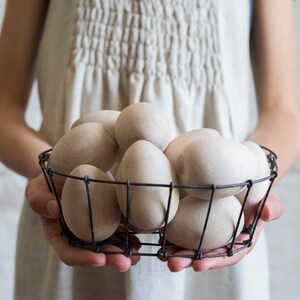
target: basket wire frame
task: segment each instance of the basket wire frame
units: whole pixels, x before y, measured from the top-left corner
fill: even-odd
[[[277,157],[275,153],[266,147],[260,146],[266,153],[270,168],[270,175],[266,177],[255,180],[250,179],[244,182],[225,185],[207,185],[203,186],[181,185],[171,182],[168,184],[143,183],[126,181],[96,180],[88,176],[80,177],[68,175],[54,170],[47,165],[52,149],[46,150],[39,155],[39,163],[49,190],[54,194],[58,204],[61,215],[60,222],[63,235],[70,245],[77,247],[88,249],[94,252],[109,254],[122,254],[128,257],[133,256],[154,256],[166,258],[173,257],[180,257],[198,259],[228,256],[232,256],[237,253],[252,245],[252,240],[264,207],[275,179],[278,174]],[[167,234],[170,208],[174,189],[185,189],[209,189],[211,192],[205,220],[201,233],[199,244],[197,250],[191,250],[191,254],[179,254],[168,252],[169,247],[176,246],[171,244],[167,240]],[[232,235],[231,242],[216,251],[202,252],[202,246],[206,232],[214,198],[215,190],[220,189],[229,188],[245,186],[247,189],[235,227]],[[100,242],[95,240],[91,193],[89,186],[91,182],[93,182],[126,186],[126,213],[123,217],[123,227],[121,232],[117,232],[111,237],[106,240]],[[169,193],[163,228],[150,233],[137,233],[130,229],[130,225],[129,221],[130,215],[131,194],[133,186],[143,186],[169,188]],[[69,230],[64,218],[59,193],[53,179],[54,176],[61,176],[85,182],[89,217],[91,242],[86,242],[79,239]],[[242,232],[246,234],[246,238],[240,242],[237,238],[238,229],[242,219],[244,210],[248,196],[253,185],[267,180],[269,181],[269,185],[264,197],[257,206],[252,222],[248,227],[244,228]],[[142,235],[154,235],[158,238],[156,243],[148,242],[143,241]],[[102,248],[105,245],[114,245],[120,247],[120,251],[109,251]],[[132,244],[130,237],[138,234],[140,240],[136,246],[136,241]],[[151,251],[143,251],[141,246],[147,246],[151,248]],[[137,247],[141,249],[138,252],[130,250]]]

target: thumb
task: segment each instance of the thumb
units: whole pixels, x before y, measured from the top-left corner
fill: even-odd
[[[53,193],[49,192],[48,187],[42,174],[41,174],[35,178],[28,183],[26,187],[25,193],[27,201],[28,201],[29,205],[35,213],[39,214],[39,215],[54,219],[58,219],[60,216],[60,212],[58,204],[56,199]]]
[[[272,221],[277,219],[282,215],[283,211],[283,206],[281,201],[278,195],[271,193],[270,193],[262,211],[261,218],[262,220],[267,222]]]

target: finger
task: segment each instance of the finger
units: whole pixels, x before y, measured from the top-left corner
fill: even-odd
[[[60,216],[60,212],[58,204],[56,199],[53,193],[49,192],[48,188],[42,175],[40,175],[28,183],[25,192],[26,198],[29,204],[33,211],[42,216],[49,217],[49,218],[58,219]]]
[[[104,266],[106,263],[106,255],[102,253],[95,253],[89,250],[74,247],[68,244],[61,234],[61,229],[60,224],[57,220],[53,220],[48,218],[42,217],[42,221],[49,244],[52,246],[62,261],[66,264],[70,266]]]
[[[219,268],[222,268],[234,265],[244,258],[254,247],[256,243],[260,233],[264,226],[264,221],[259,221],[256,228],[255,233],[252,239],[252,245],[240,251],[234,252],[235,250],[239,249],[242,245],[233,245],[233,255],[229,256],[210,257],[204,258],[200,260],[194,260],[192,266],[194,270],[198,272],[200,271],[211,270]],[[212,255],[224,253],[224,248],[218,248],[206,254],[208,255]],[[247,234],[242,233],[237,237],[236,241],[243,241],[249,238]]]
[[[243,259],[246,254],[243,250],[240,252],[236,253],[232,256],[228,257],[229,256],[224,256],[209,258],[204,258],[200,260],[194,260],[192,266],[195,272],[202,272],[207,270],[211,270],[219,268],[221,268],[233,265],[237,263],[242,259]],[[246,250],[245,250],[245,251],[249,252]]]
[[[260,217],[263,221],[268,222],[278,219],[282,214],[283,212],[283,207],[282,203],[280,199],[276,194],[270,193],[267,199],[264,204]],[[256,212],[261,210],[261,206],[263,205],[263,201],[262,200],[259,204],[246,209],[244,214],[245,218],[245,224],[246,228],[249,225],[253,222],[253,217],[255,216]]]
[[[116,245],[120,248],[119,252],[122,251],[125,255],[126,251],[130,251],[129,255],[131,260],[131,265],[134,265],[138,263],[140,259],[138,252],[142,245],[139,239],[136,235],[132,234],[126,235],[126,230],[123,225],[120,225],[117,230],[115,234],[108,239],[107,240],[108,243],[113,243],[111,244]],[[128,237],[128,242],[127,240]]]
[[[178,272],[182,270],[191,266],[192,266],[193,260],[192,258],[180,257],[170,257],[168,260],[167,264],[170,271],[173,272]],[[173,254],[181,256],[180,255],[184,256],[185,255],[189,255],[193,256],[195,252],[191,250],[190,250],[182,249],[184,250],[179,250]]]
[[[231,256],[226,255],[227,250],[223,247],[216,249],[204,254],[211,257],[204,257],[206,258],[196,259],[183,256],[194,256],[195,252],[190,250],[183,249],[176,252],[176,247],[171,247],[171,254],[168,250],[168,254],[177,255],[182,257],[170,257],[168,260],[168,266],[171,272],[176,272],[180,271],[185,268],[191,267],[198,272],[220,268],[229,266],[233,265],[237,263],[241,260],[251,251],[257,240],[260,233],[264,226],[264,222],[260,221],[257,225],[255,233],[253,237],[251,246],[241,250],[242,251],[237,251],[242,245],[234,244],[232,248],[234,254]],[[242,233],[236,238],[236,242],[241,242],[249,238],[248,234]],[[172,248],[175,251],[172,254]]]
[[[117,252],[114,254],[106,254],[106,264],[114,267],[118,270],[122,272],[124,272],[128,270],[131,266],[131,258],[129,257],[127,257],[123,254],[116,254],[119,252],[123,253],[123,250],[113,245],[106,245],[101,247],[101,250],[108,252]]]
[[[270,193],[262,211],[261,218],[263,220],[266,222],[269,222],[277,219],[282,215],[283,211],[283,207],[282,203],[280,199],[276,194]]]
[[[138,249],[133,249],[131,253],[132,253],[132,256],[130,257],[131,261],[131,265],[133,266],[137,264],[140,260],[140,256],[138,255],[134,255],[137,254],[138,254]]]
[[[110,265],[114,267],[118,270],[122,272],[127,271],[131,266],[139,261],[139,257],[127,257],[120,253],[125,253],[122,249],[116,246],[112,245],[105,245],[101,247],[101,250],[105,252],[111,252],[115,254],[98,253],[92,252],[92,251],[74,247],[68,244],[68,242],[62,237],[61,232],[61,226],[58,221],[42,217],[43,223],[47,237],[51,246],[53,247],[60,258],[64,263],[70,266],[92,266],[97,267],[106,265]]]
[[[130,249],[129,250],[130,254],[129,252],[131,263],[131,265],[136,265],[140,260],[140,255],[138,254],[139,250],[142,246],[139,239],[134,235],[130,235],[128,244]],[[125,236],[123,236],[122,243],[122,247],[121,247],[124,253],[126,252]]]
[[[183,249],[179,247],[174,245],[171,245],[166,247],[166,256],[161,255],[157,257],[161,260],[161,261],[166,262],[171,272],[178,272],[192,265],[192,261],[195,254],[195,251],[186,249]]]
[[[118,239],[122,244],[125,244],[126,242],[127,236],[128,238],[128,242],[129,246],[137,250],[141,248],[141,244],[139,239],[135,234],[127,233],[126,235],[126,229],[123,225],[119,225],[118,229],[117,229],[115,234],[114,237]]]

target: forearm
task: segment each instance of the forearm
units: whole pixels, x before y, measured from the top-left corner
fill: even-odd
[[[34,67],[36,60],[36,56],[43,28],[48,6],[48,0],[32,0],[24,1],[12,0],[7,2],[6,11],[0,39],[0,160],[7,166],[18,173],[30,178],[34,177],[38,173],[37,154],[49,146],[42,136],[28,127],[25,122],[24,117],[34,75]]]
[[[300,135],[299,118],[297,110],[289,110],[283,107],[274,107],[262,116],[261,117],[257,127],[250,135],[248,139],[253,141],[260,145],[267,147],[276,153],[278,157],[279,177],[280,178],[289,170],[296,158],[300,145]]]
[[[40,171],[37,158],[39,153],[46,149],[50,148],[50,146],[41,134],[28,127],[23,118],[23,111],[16,106],[18,105],[11,101],[0,101],[0,158],[1,162],[14,171],[28,178],[34,178]]]
[[[283,176],[293,164],[299,148],[299,122],[297,102],[296,83],[296,56],[295,37],[293,17],[293,2],[284,0],[254,0],[254,13],[253,32],[251,42],[252,58],[254,75],[259,106],[260,119],[257,127],[249,138],[257,143],[265,146],[271,149],[278,155],[279,177]],[[280,18],[281,22],[277,22]]]

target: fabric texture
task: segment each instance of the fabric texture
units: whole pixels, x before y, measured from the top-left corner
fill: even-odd
[[[168,117],[174,137],[181,132],[201,127],[217,128],[224,137],[239,140],[244,140],[256,123],[255,106],[249,50],[250,16],[250,1],[232,0],[228,1],[216,0],[84,0],[69,1],[52,0],[41,46],[37,71],[43,119],[41,130],[51,144],[55,143],[78,117],[86,113],[101,109],[121,110],[129,104],[142,101],[158,104]],[[186,269],[178,273],[171,273],[165,264],[155,258],[146,257],[136,266],[124,273],[117,272],[110,267],[96,268],[69,267],[61,263],[44,238],[39,219],[25,203],[20,221],[17,254],[15,299],[64,300],[105,299],[170,299],[175,300],[192,299],[226,299],[235,300],[260,299],[267,300],[269,296],[268,285],[268,271],[266,247],[263,235],[252,252],[243,261],[232,267],[201,273]]]

